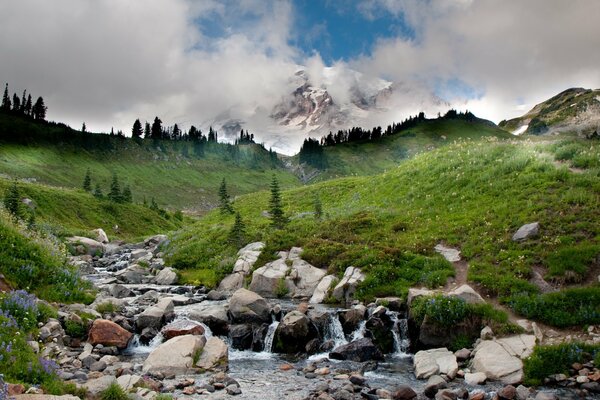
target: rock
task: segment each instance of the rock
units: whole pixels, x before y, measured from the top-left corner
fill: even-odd
[[[352,266],[350,266],[345,270],[344,275],[340,282],[336,285],[332,293],[332,297],[339,301],[348,303],[352,298],[357,286],[361,282],[365,280],[365,276],[360,269]]]
[[[492,340],[483,340],[478,343],[473,352],[472,367],[473,372],[481,372],[485,373],[488,379],[501,381],[506,384],[516,384],[521,382],[523,377],[523,364],[521,360],[529,356],[532,352],[535,345],[535,336],[531,335],[519,335],[500,339]]]
[[[196,364],[196,367],[203,369],[201,370],[220,371],[226,371],[228,368],[228,349],[227,344],[217,337],[213,337],[209,337]]]
[[[244,281],[244,277],[243,273],[237,273],[237,272],[226,276],[219,284],[218,289],[219,291],[224,292],[230,293],[235,291],[243,287]]]
[[[107,375],[95,379],[91,379],[82,385],[89,392],[87,393],[93,397],[98,396],[101,392],[107,389],[112,383],[117,383],[117,379],[113,376]]]
[[[234,264],[233,273],[242,273],[242,276],[248,275],[260,255],[261,252],[265,245],[264,243],[260,242],[255,242],[247,245],[243,248],[238,251],[238,258]]]
[[[144,282],[147,278],[148,271],[143,268],[137,264],[133,264],[125,269],[117,272],[114,275],[117,280],[124,283],[133,284],[139,284]]]
[[[108,292],[111,296],[117,298],[121,299],[122,298],[132,297],[133,296],[133,292],[129,289],[126,287],[120,284],[112,284],[107,287]]]
[[[131,262],[140,261],[148,261],[153,257],[152,252],[149,251],[144,249],[136,249],[130,252],[130,260]]]
[[[464,379],[466,384],[472,386],[480,385],[484,384],[487,379],[487,377],[485,373],[481,372],[476,372],[478,373],[465,373],[465,375]]]
[[[363,338],[338,347],[328,354],[331,359],[345,360],[349,360],[358,362],[362,362],[374,360],[384,360],[383,355],[379,349],[374,345],[371,339]]]
[[[10,399],[19,400],[80,400],[79,397],[71,395],[65,395],[57,396],[59,395],[39,394],[21,394],[15,395],[10,397]]]
[[[326,275],[325,271],[315,267],[303,260],[299,259],[295,259],[292,264],[291,271],[285,279],[291,297],[303,297],[310,298],[314,292],[322,278]]]
[[[266,300],[256,293],[242,288],[237,290],[232,296],[229,303],[229,312],[233,321],[235,322],[244,323],[248,322],[250,323],[255,322],[259,323],[264,322],[270,323],[271,321],[270,307]]]
[[[357,330],[359,326],[364,320],[368,310],[364,307],[355,307],[351,309],[340,313],[339,317],[345,334],[351,334]]]
[[[238,324],[236,325],[232,325],[229,330],[229,336],[231,340],[231,344],[232,348],[240,350],[246,350],[252,348],[253,338],[253,330],[251,324]]]
[[[205,332],[204,327],[198,322],[191,320],[183,319],[179,319],[168,324],[162,328],[161,332],[165,340],[168,340],[172,338],[177,336],[190,335],[203,335]]]
[[[485,400],[486,395],[485,392],[481,391],[475,391],[477,392],[472,392],[469,397],[469,400]]]
[[[511,385],[507,385],[500,389],[497,393],[501,400],[512,400],[516,398],[517,396],[517,391],[515,387]]]
[[[401,297],[386,297],[382,298],[377,298],[374,304],[379,305],[386,307],[388,310],[397,312],[406,310],[406,304]]]
[[[492,340],[494,336],[494,334],[492,330],[489,326],[487,326],[483,328],[480,333],[480,339],[483,340]]]
[[[285,253],[280,259],[268,263],[254,271],[252,275],[252,280],[249,286],[250,291],[256,292],[258,294],[267,297],[275,297],[277,296],[282,284],[285,284],[285,279],[290,268],[286,262]]]
[[[285,315],[275,332],[274,340],[273,351],[280,353],[295,353],[304,351],[307,343],[311,340],[317,337],[317,330],[307,316],[299,311],[291,311]]]
[[[437,375],[431,375],[428,380],[424,387],[424,394],[429,398],[433,398],[439,390],[447,387],[447,383],[441,376]]]
[[[418,297],[425,296],[431,296],[435,295],[436,292],[432,290],[424,289],[410,288],[408,292],[407,300],[407,304],[410,308],[413,300]]]
[[[410,386],[404,385],[400,385],[392,395],[392,400],[412,400],[417,398],[417,394]]]
[[[159,247],[169,240],[168,239],[167,235],[161,234],[157,235],[156,235],[149,238],[144,241],[144,245],[150,247]]]
[[[206,300],[213,301],[217,301],[226,300],[228,296],[226,292],[216,290],[213,290],[209,291],[206,297]]]
[[[458,361],[465,361],[469,359],[471,355],[471,351],[468,349],[462,348],[464,349],[459,350],[454,353]]]
[[[3,274],[0,274],[0,292],[9,292],[13,290],[12,286],[6,280],[6,279]]]
[[[471,304],[484,304],[485,300],[470,286],[466,284],[464,284],[459,287],[448,293],[449,296],[454,296],[462,299]]]
[[[447,375],[451,380],[455,377],[458,370],[458,364],[455,355],[445,348],[441,348],[416,352],[414,358],[415,376],[419,379],[425,379],[437,374],[442,374]]]
[[[94,233],[96,240],[97,241],[103,244],[108,244],[109,242],[109,240],[105,232],[102,228],[99,228],[92,231]]]
[[[192,374],[195,370],[193,362],[196,355],[203,350],[207,340],[204,336],[190,335],[185,335],[173,338],[163,343],[151,352],[145,361],[142,370],[144,373],[155,374],[159,373],[164,374],[173,374],[177,375]]]
[[[384,353],[390,353],[394,351],[394,337],[392,331],[392,322],[389,317],[385,313],[385,308],[384,313],[379,317],[377,317],[375,311],[373,316],[368,319],[365,326],[371,337],[375,345]]]
[[[227,393],[228,394],[232,396],[239,395],[242,393],[242,392],[239,386],[235,385],[228,385],[225,389]]]
[[[215,335],[226,335],[229,330],[229,320],[227,315],[227,311],[224,305],[220,304],[213,304],[201,303],[189,306],[188,313],[188,317],[189,319],[203,323],[207,325]]]
[[[513,236],[512,239],[514,241],[523,241],[530,238],[535,237],[539,234],[539,222],[532,223],[521,226]]]
[[[105,246],[101,243],[95,240],[89,238],[78,236],[75,236],[67,238],[67,242],[72,245],[76,249],[78,254],[88,254],[93,256],[102,255],[105,251]]]
[[[148,327],[160,330],[165,323],[173,319],[174,315],[174,304],[171,298],[163,298],[158,301],[156,305],[147,308],[140,314],[136,318],[136,326],[139,332],[140,331]]]
[[[178,282],[178,278],[177,274],[174,269],[173,269],[169,267],[163,269],[156,275],[155,279],[155,283],[159,285],[174,285]]]
[[[517,399],[520,400],[528,400],[532,393],[530,389],[522,385],[520,385],[516,388],[517,394]]]
[[[438,253],[442,255],[446,260],[452,263],[457,262],[461,260],[460,251],[456,249],[448,247],[440,243],[434,247],[434,250]]]
[[[48,342],[56,340],[62,343],[62,339],[65,335],[65,332],[61,325],[59,321],[55,319],[49,319],[47,323],[41,328],[39,333],[40,339],[44,342]]]
[[[554,393],[541,391],[539,392],[538,392],[535,398],[535,400],[559,400],[558,395],[557,397]]]
[[[323,303],[329,294],[329,290],[333,284],[337,279],[334,275],[325,275],[319,282],[314,291],[312,296],[308,302],[315,304]]]
[[[126,348],[133,334],[111,321],[102,319],[98,319],[93,322],[88,335],[88,340],[91,345],[96,345],[101,344],[105,346],[115,346],[118,348],[122,349]]]
[[[105,362],[103,361],[97,361],[90,366],[90,371],[103,371],[105,370],[107,366]]]

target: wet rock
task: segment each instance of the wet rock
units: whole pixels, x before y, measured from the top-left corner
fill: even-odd
[[[114,376],[110,376],[106,375],[95,379],[91,379],[86,382],[83,386],[87,390],[88,394],[94,397],[98,396],[101,392],[105,390],[112,384],[118,382]]]
[[[315,267],[303,260],[299,259],[294,259],[292,264],[290,273],[285,277],[286,284],[290,292],[291,297],[300,297],[311,298],[314,292],[322,278],[326,275],[325,271]]]
[[[331,359],[348,360],[362,362],[373,360],[383,360],[383,355],[379,349],[374,345],[371,339],[363,338],[338,347],[328,354]]]
[[[169,340],[170,339],[177,336],[190,335],[203,335],[205,332],[204,327],[198,322],[191,320],[182,319],[171,322],[162,328],[161,332],[165,340]]]
[[[429,398],[434,398],[438,390],[442,389],[447,387],[447,383],[441,376],[437,375],[433,375],[429,377],[428,381],[424,387],[424,394]]]
[[[466,384],[472,386],[480,385],[484,384],[487,379],[487,377],[485,373],[481,372],[476,372],[478,373],[465,373],[464,379]]]
[[[69,244],[75,249],[77,254],[100,255],[104,253],[105,247],[102,243],[92,239],[84,237],[78,236],[74,236],[66,239]]]
[[[386,314],[384,308],[384,312],[381,317],[373,316],[366,321],[366,329],[370,332],[373,342],[384,354],[393,352],[394,348],[394,339],[392,331],[392,322]]]
[[[340,282],[335,286],[332,293],[332,297],[341,302],[345,302],[348,303],[352,299],[357,287],[357,285],[365,279],[365,275],[359,270],[361,269],[351,266],[345,270],[344,275]]]
[[[229,321],[226,308],[221,304],[209,304],[201,303],[192,305],[188,310],[188,317],[189,319],[203,323],[207,325],[215,335],[227,335],[229,328]]]
[[[277,328],[275,335],[273,350],[280,353],[295,353],[304,351],[307,343],[311,340],[317,337],[317,331],[315,327],[306,315],[298,311],[290,311],[283,319]]]
[[[148,271],[136,264],[133,264],[125,269],[118,272],[113,275],[117,280],[123,283],[130,284],[138,284],[142,283],[147,280]]]
[[[500,399],[505,400],[512,400],[516,398],[517,396],[517,391],[515,387],[511,385],[507,385],[500,389],[497,393]]]
[[[203,370],[218,371],[226,371],[228,368],[228,346],[220,339],[213,336],[208,339],[195,366]]]
[[[118,298],[124,298],[131,297],[134,293],[129,289],[121,284],[111,284],[113,285],[109,285],[107,289],[109,294],[113,297]]]
[[[440,348],[417,352],[414,357],[415,376],[419,379],[424,379],[437,374],[443,374],[447,376],[451,379],[455,377],[458,370],[458,366],[456,356],[451,352],[445,348]]]
[[[313,293],[309,301],[309,302],[314,304],[323,303],[327,297],[330,289],[337,279],[334,275],[325,275],[319,282],[315,288]]]
[[[523,241],[535,237],[539,234],[539,222],[532,223],[521,226],[513,236],[512,239],[514,241]]]
[[[366,308],[362,307],[356,307],[341,313],[339,317],[345,334],[350,334],[356,331],[359,326],[364,320],[367,312]]]
[[[143,372],[153,374],[161,373],[164,374],[184,374],[193,373],[195,369],[193,361],[197,354],[202,351],[206,343],[206,339],[204,336],[190,335],[176,337],[167,341],[151,352],[143,365]]]
[[[157,336],[159,332],[156,328],[152,327],[147,327],[142,330],[142,331],[139,336],[139,339],[140,343],[144,344],[148,344],[149,343]]]
[[[229,303],[229,312],[234,322],[245,323],[249,322],[250,323],[255,322],[259,323],[271,321],[270,307],[266,300],[256,293],[242,288],[236,291],[232,296]]]
[[[99,228],[92,231],[92,232],[95,236],[96,241],[97,241],[103,244],[108,244],[109,242],[108,236],[107,236],[105,232],[102,228]]]
[[[227,295],[225,292],[218,290],[212,290],[207,294],[206,299],[212,301],[218,301],[225,300],[227,299]]]
[[[269,297],[276,297],[281,284],[284,283],[290,267],[287,263],[287,255],[284,251],[280,253],[281,258],[277,260],[270,262],[252,272],[252,280],[249,287],[250,290],[262,296]]]
[[[163,298],[158,301],[157,304],[146,309],[136,317],[136,326],[139,332],[145,328],[150,327],[159,330],[167,322],[173,319],[174,315],[174,306],[173,301],[169,298]]]
[[[155,283],[159,285],[174,285],[178,282],[178,278],[177,274],[174,269],[173,269],[169,267],[163,269],[156,275],[155,279]]]
[[[98,319],[93,322],[88,335],[88,340],[90,344],[95,345],[99,344],[107,346],[115,346],[122,349],[127,347],[130,340],[133,335],[112,321],[102,319]]]
[[[392,399],[395,400],[411,400],[416,399],[418,395],[417,394],[411,387],[406,385],[401,385],[403,386],[398,387],[396,391],[392,394]]]
[[[406,310],[406,304],[401,298],[397,297],[385,297],[383,298],[377,298],[375,302],[376,305],[385,307],[389,310],[398,312]]]

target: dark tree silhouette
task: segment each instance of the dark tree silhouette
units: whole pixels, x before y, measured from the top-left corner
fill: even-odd
[[[13,94],[12,107],[12,111],[15,113],[19,113],[21,108],[21,103],[20,99],[17,95],[16,93]]]
[[[162,121],[157,117],[155,117],[151,129],[151,135],[150,133],[151,138],[155,140],[163,138],[162,137],[163,132],[162,125]]]
[[[133,125],[132,130],[132,137],[135,139],[140,139],[143,134],[143,131],[141,123],[139,119],[136,119]]]
[[[90,169],[88,168],[85,175],[82,187],[86,192],[90,192],[92,191],[91,178],[90,173]]]
[[[13,217],[21,219],[23,216],[20,191],[18,186],[16,180],[12,182],[4,197],[4,206],[10,213]]]
[[[237,248],[241,248],[245,243],[246,232],[245,228],[245,224],[243,221],[239,212],[237,212],[235,217],[235,221],[229,234],[229,239],[230,243],[234,244]]]
[[[108,194],[108,199],[114,202],[120,203],[123,199],[118,178],[116,173],[114,173],[113,176],[111,184],[109,193]]]
[[[32,111],[33,118],[36,120],[44,121],[46,117],[47,108],[45,105],[42,97],[38,97],[35,104],[34,105]]]
[[[132,193],[129,185],[126,185],[122,193],[122,201],[126,203],[132,203],[133,199],[132,198]]]
[[[226,182],[225,178],[223,178],[219,190],[219,199],[220,203],[219,207],[222,214],[233,214],[234,212],[227,189]]]
[[[270,207],[269,211],[272,219],[271,224],[274,228],[282,229],[285,225],[287,223],[287,219],[284,215],[281,197],[278,181],[274,174],[272,180],[270,187],[271,195],[269,203]]]
[[[6,83],[5,88],[5,89],[2,100],[1,109],[5,111],[10,111],[11,109],[11,102],[8,90],[8,83]]]
[[[99,183],[96,183],[95,188],[93,194],[93,196],[99,199],[101,199],[103,198],[103,194],[100,186]]]

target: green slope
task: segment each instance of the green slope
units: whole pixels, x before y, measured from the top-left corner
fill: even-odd
[[[350,176],[372,175],[392,169],[400,163],[420,153],[439,147],[450,144],[459,139],[479,139],[485,137],[509,138],[513,136],[488,121],[480,120],[475,121],[434,119],[425,121],[399,134],[390,136],[374,141],[346,143],[328,147],[324,147],[324,151],[327,168],[321,172],[305,165],[306,172],[316,175],[313,181],[321,181],[337,177]],[[298,155],[293,161],[298,162]]]
[[[92,186],[99,182],[105,194],[108,190],[113,172],[119,176],[122,185],[130,184],[135,202],[150,201],[153,196],[160,206],[198,211],[203,211],[214,207],[217,202],[217,193],[222,177],[226,178],[232,196],[267,189],[273,173],[277,176],[283,187],[293,187],[299,184],[298,178],[281,166],[273,167],[268,150],[254,144],[231,146],[220,144],[209,144],[201,157],[196,154],[194,145],[190,142],[177,142],[145,140],[141,142],[104,135],[85,135],[71,130],[62,125],[38,124],[25,119],[0,113],[0,174],[13,178],[30,179],[49,185],[72,188],[81,188],[87,168],[91,170]]]
[[[92,229],[99,228],[104,229],[110,239],[136,240],[145,237],[177,229],[183,225],[182,221],[167,213],[161,213],[140,205],[130,204],[119,204],[104,200],[99,200],[89,194],[79,190],[52,187],[39,184],[18,182],[18,186],[21,193],[21,197],[33,200],[36,224],[43,230],[47,230],[60,236],[75,235],[87,235]],[[0,197],[4,197],[8,186],[13,183],[5,179],[0,179]],[[120,228],[116,231],[112,228],[116,225]]]
[[[381,175],[338,179],[288,191],[283,194],[284,205],[291,221],[284,231],[274,231],[260,211],[267,209],[269,194],[265,192],[241,197],[234,203],[247,225],[247,241],[262,240],[268,244],[262,263],[276,251],[296,246],[305,247],[304,257],[315,265],[328,268],[330,272],[340,274],[349,265],[360,266],[369,273],[369,284],[358,293],[366,298],[379,295],[404,295],[408,286],[422,283],[436,284],[445,273],[443,268],[435,268],[433,247],[440,242],[459,247],[470,264],[469,279],[480,285],[482,290],[510,304],[515,304],[516,297],[538,296],[539,288],[529,281],[534,268],[538,268],[558,285],[594,281],[589,275],[594,269],[595,256],[600,252],[600,169],[594,168],[573,174],[566,165],[557,165],[554,155],[561,147],[551,143],[535,143],[524,141],[504,141],[491,138],[476,141],[466,140],[420,155]],[[188,275],[202,278],[215,271],[211,279],[230,271],[237,251],[225,241],[234,219],[212,212],[191,228],[175,235],[168,261],[178,267],[200,269],[201,273]],[[524,243],[514,243],[510,237],[521,225],[538,220],[542,227],[541,237]],[[326,217],[318,222],[306,213],[312,211],[314,198],[319,195]],[[583,249],[594,257],[583,256],[576,265],[569,263],[569,256]],[[600,321],[600,304],[593,303],[594,312],[588,321]],[[432,259],[415,262],[407,253],[428,255]],[[594,143],[591,150],[600,155],[600,145]],[[421,274],[410,266],[416,263],[422,268]]]

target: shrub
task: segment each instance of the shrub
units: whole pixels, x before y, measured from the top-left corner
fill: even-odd
[[[284,277],[281,277],[277,283],[277,286],[275,290],[275,295],[279,298],[285,297],[289,292],[289,288],[287,286],[286,281]]]
[[[84,338],[87,333],[87,328],[85,322],[80,322],[71,320],[67,320],[65,323],[65,333],[70,336],[76,338]]]
[[[38,308],[38,312],[37,321],[42,323],[46,323],[50,318],[54,318],[54,319],[58,318],[58,311],[48,303],[40,300],[37,304]]]
[[[422,296],[414,299],[411,309],[413,317],[420,326],[426,316],[430,318],[438,324],[445,327],[450,327],[459,323],[465,319],[470,313],[469,305],[463,299],[453,296],[434,295],[430,297]]]
[[[96,306],[96,311],[101,314],[112,313],[117,312],[118,308],[114,303],[109,301],[109,302],[102,303]]]
[[[540,385],[547,376],[554,374],[563,373],[568,375],[570,366],[576,362],[585,363],[597,357],[600,352],[600,345],[589,345],[578,343],[563,343],[563,344],[548,346],[537,346],[534,350],[531,356],[524,360],[524,383],[527,385]]]
[[[112,383],[109,387],[100,393],[100,400],[128,400],[129,398],[125,391],[121,387],[121,386],[116,383]]]

